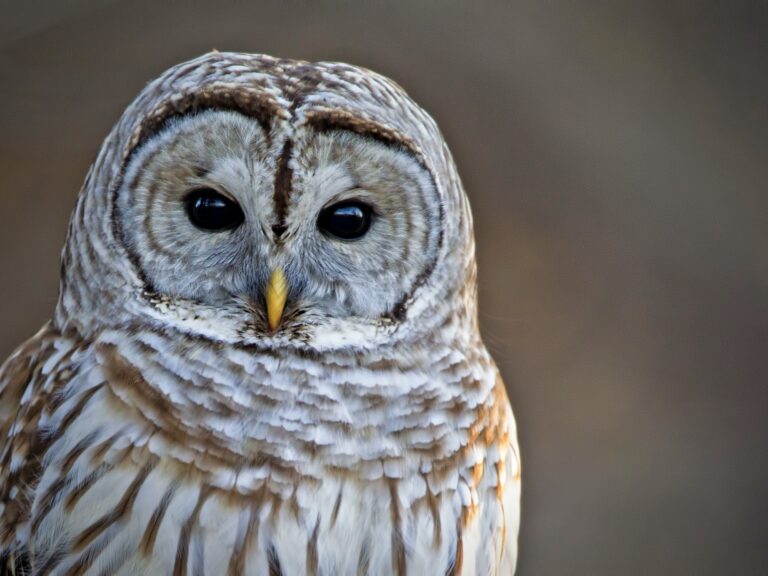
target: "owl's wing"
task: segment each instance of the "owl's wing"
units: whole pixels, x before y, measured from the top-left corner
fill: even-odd
[[[496,400],[499,411],[499,415],[504,423],[503,432],[499,435],[497,449],[500,458],[496,463],[499,485],[499,489],[494,496],[495,504],[500,506],[504,518],[503,522],[500,565],[500,574],[515,574],[518,552],[518,536],[520,520],[521,472],[520,456],[516,424],[506,390],[500,374],[497,368],[497,391]],[[486,545],[492,544],[491,538],[486,538]]]
[[[48,347],[48,341],[55,331],[51,328],[50,324],[46,324],[40,331],[14,351],[10,357],[0,367],[0,451],[4,451],[8,440],[8,432],[18,413],[19,405],[23,395],[29,384],[33,384],[33,378],[38,359],[44,349]]]
[[[521,469],[520,452],[517,435],[516,422],[507,398],[507,416],[510,427],[508,435],[508,451],[506,457],[501,465],[505,470],[504,475],[506,482],[505,489],[499,496],[505,515],[505,528],[501,574],[514,574],[516,569],[518,553],[518,536],[520,524],[521,502]]]
[[[16,350],[0,368],[0,574],[19,574],[24,536],[18,533],[29,513],[30,496],[39,468],[40,447],[42,440],[38,424],[40,417],[44,412],[48,397],[43,389],[51,367],[46,365],[56,353],[60,335],[50,324],[46,324],[40,331]]]

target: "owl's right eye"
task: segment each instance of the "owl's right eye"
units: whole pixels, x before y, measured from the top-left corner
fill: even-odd
[[[239,205],[229,198],[210,188],[201,188],[190,191],[184,199],[186,211],[191,223],[202,230],[211,231],[223,231],[237,228],[244,220],[244,215]]]

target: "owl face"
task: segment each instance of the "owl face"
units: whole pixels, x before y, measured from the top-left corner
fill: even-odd
[[[174,118],[131,155],[116,197],[113,219],[132,260],[150,291],[169,299],[216,309],[222,317],[239,318],[266,333],[323,324],[333,318],[369,324],[392,320],[435,259],[441,233],[440,202],[431,174],[406,148],[346,130],[307,129],[289,139],[277,136],[258,120],[235,111],[209,110]],[[279,274],[284,274],[286,303],[276,322],[270,322],[270,283]]]
[[[57,327],[74,326],[81,335],[94,336],[110,328],[150,325],[221,343],[271,350],[289,346],[312,354],[342,350],[352,355],[361,350],[420,350],[426,341],[476,334],[476,270],[470,208],[451,155],[433,119],[393,82],[366,69],[333,62],[308,63],[256,55],[213,52],[169,69],[142,90],[108,135],[80,193],[63,253],[61,287],[56,312]]]

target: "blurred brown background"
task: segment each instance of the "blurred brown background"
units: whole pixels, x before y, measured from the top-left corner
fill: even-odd
[[[524,512],[519,573],[523,575],[768,575],[768,9],[767,2],[590,1],[462,2],[201,2],[0,0],[0,355],[4,356],[48,318],[56,300],[59,252],[77,190],[109,126],[147,81],[169,66],[215,47],[315,60],[341,60],[370,67],[396,79],[436,117],[452,147],[475,209],[480,267],[482,321],[486,339],[503,370],[518,419],[524,462]]]

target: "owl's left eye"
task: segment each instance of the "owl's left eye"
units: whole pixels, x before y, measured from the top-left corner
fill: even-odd
[[[221,231],[234,229],[244,221],[244,215],[239,205],[229,198],[210,188],[200,188],[188,193],[184,201],[187,214],[192,224],[203,230],[210,231]]]
[[[322,210],[318,219],[318,226],[322,231],[342,240],[357,240],[366,234],[371,225],[372,211],[370,205],[353,200],[335,204]]]

